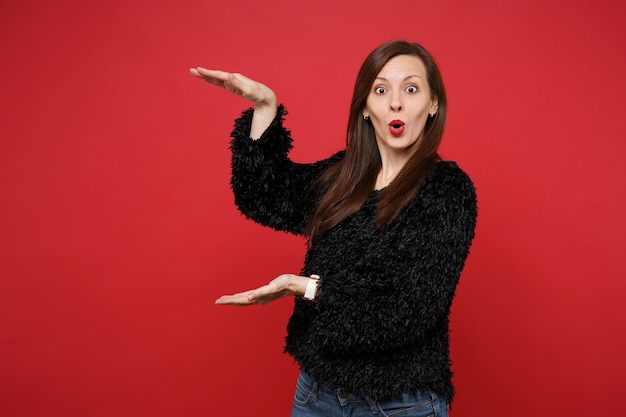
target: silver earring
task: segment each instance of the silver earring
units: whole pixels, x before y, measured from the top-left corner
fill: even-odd
[[[369,121],[369,116],[367,116],[363,115],[363,119],[367,121],[368,119]]]

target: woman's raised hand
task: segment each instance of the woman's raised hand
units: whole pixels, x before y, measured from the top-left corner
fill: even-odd
[[[232,73],[216,70],[211,70],[200,67],[190,69],[191,74],[219,87],[221,87],[245,99],[252,101],[255,105],[255,107],[259,107],[267,105],[272,105],[276,106],[276,97],[273,91],[265,85],[237,73]]]
[[[275,93],[265,85],[237,73],[231,73],[218,70],[212,70],[200,67],[190,68],[191,74],[209,83],[225,89],[243,98],[253,102],[255,109],[252,122],[251,135],[253,139],[259,138],[277,114],[277,99]]]

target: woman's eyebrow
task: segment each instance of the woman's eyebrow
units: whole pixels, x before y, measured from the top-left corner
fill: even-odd
[[[403,79],[403,81],[405,81],[413,77],[422,78],[420,75],[415,74],[411,74]],[[376,77],[377,80],[380,80],[388,82],[388,80],[386,78],[382,77]]]

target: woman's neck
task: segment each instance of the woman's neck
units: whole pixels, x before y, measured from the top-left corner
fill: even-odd
[[[381,157],[382,165],[376,179],[375,188],[378,190],[386,187],[394,180],[410,158],[410,154],[403,153],[390,155],[386,153],[381,152]]]

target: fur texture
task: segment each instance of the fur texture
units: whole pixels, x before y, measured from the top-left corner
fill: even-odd
[[[294,357],[301,367],[320,383],[359,394],[381,399],[419,390],[431,390],[451,402],[454,395],[449,355],[449,316],[452,299],[473,238],[477,213],[475,189],[469,177],[453,162],[439,162],[434,166],[417,194],[394,222],[381,230],[374,225],[376,201],[383,191],[375,191],[359,211],[322,235],[306,255],[302,275],[318,274],[321,278],[316,303],[296,297],[294,310],[288,324],[285,351]],[[236,205],[245,216],[263,225],[297,234],[302,232],[315,206],[314,181],[323,169],[343,157],[341,152],[328,159],[312,164],[295,164],[287,158],[292,145],[290,133],[282,124],[286,111],[280,105],[277,117],[258,141],[249,139],[252,110],[247,110],[236,122],[232,137],[232,184]]]

